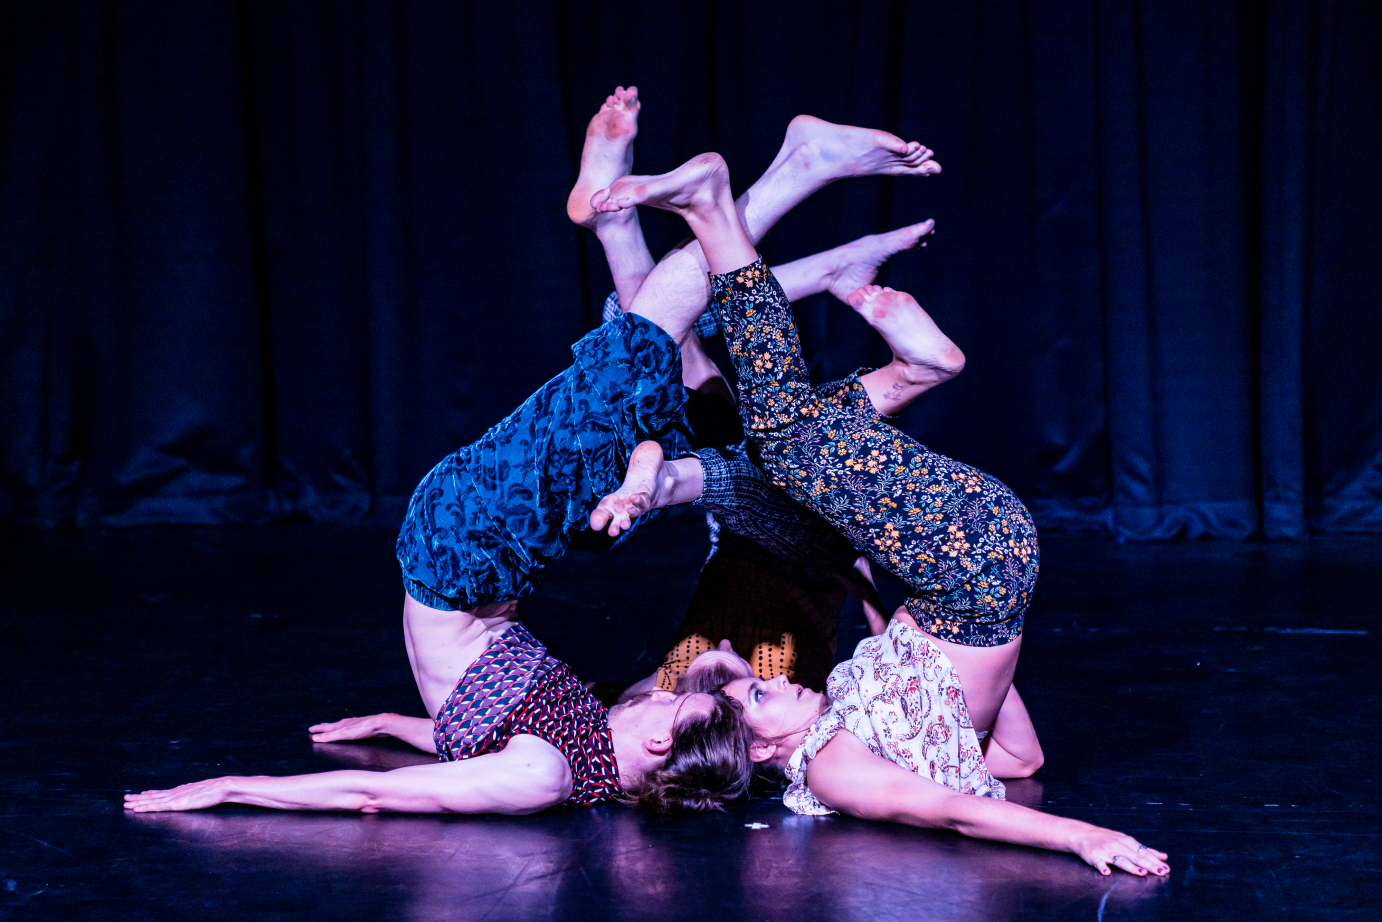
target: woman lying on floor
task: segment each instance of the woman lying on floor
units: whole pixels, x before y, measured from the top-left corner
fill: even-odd
[[[812,388],[787,300],[740,224],[729,189],[728,169],[718,154],[703,154],[662,177],[624,177],[591,197],[596,210],[612,212],[644,204],[681,214],[700,243],[740,384],[740,411],[758,460],[774,484],[834,525],[875,562],[906,580],[914,593],[882,634],[862,641],[853,659],[835,668],[827,687],[833,700],[779,679],[740,679],[727,685],[758,734],[752,758],[783,769],[792,783],[784,801],[800,813],[843,812],[864,818],[951,829],[978,837],[1072,852],[1106,875],[1112,867],[1138,875],[1166,873],[1165,855],[1124,834],[1007,803],[982,753],[974,726],[992,730],[1004,753],[989,745],[989,759],[1002,763],[1005,754],[1023,767],[1041,759],[1024,707],[1012,687],[1022,623],[1037,573],[1036,535],[1027,511],[1003,483],[931,451],[881,420],[864,385],[827,397]],[[632,469],[623,488],[597,506],[593,527],[663,504],[660,494],[677,473],[652,450],[639,460],[651,475]],[[916,301],[902,293],[867,285],[850,298],[904,359],[912,353],[906,329],[921,329]]]

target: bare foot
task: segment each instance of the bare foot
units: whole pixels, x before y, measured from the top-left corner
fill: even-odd
[[[637,87],[617,87],[588,124],[577,181],[569,196],[567,206],[568,216],[574,223],[592,229],[603,220],[618,220],[604,218],[590,206],[591,196],[631,171],[633,158],[632,144],[637,132],[637,120],[641,105],[637,96]]]
[[[941,381],[953,376],[963,369],[964,357],[960,351],[938,327],[916,300],[906,293],[875,285],[867,285],[855,291],[845,299],[886,341],[898,360],[924,373],[926,380],[938,375]]]
[[[639,443],[633,451],[623,484],[617,491],[602,498],[590,517],[590,527],[597,532],[604,530],[613,537],[630,528],[633,519],[656,508],[658,488],[664,457],[660,443],[651,440]]]
[[[933,152],[918,142],[907,142],[886,131],[833,124],[809,115],[799,115],[790,123],[782,146],[769,171],[791,160],[797,168],[815,176],[822,184],[846,177],[877,175],[933,175],[941,172],[941,166],[932,158]]]
[[[633,519],[652,510],[681,503],[692,502],[700,496],[703,488],[703,469],[700,459],[694,455],[670,461],[665,460],[660,444],[652,440],[639,443],[632,453],[624,482],[618,490],[602,498],[590,517],[590,526],[595,532],[605,530],[611,537],[629,529]]]
[[[710,152],[696,156],[671,172],[655,176],[624,176],[615,180],[608,188],[595,192],[589,203],[596,212],[606,213],[629,209],[640,204],[674,212],[691,222],[721,217],[727,212],[738,222],[733,202],[727,165],[718,153]]]
[[[848,304],[850,296],[862,287],[872,285],[882,264],[897,253],[926,245],[927,238],[934,230],[934,221],[929,220],[881,234],[866,236],[830,251],[829,255],[838,257],[837,267],[827,271],[825,281],[827,291]]]

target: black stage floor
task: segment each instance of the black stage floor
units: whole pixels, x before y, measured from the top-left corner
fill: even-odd
[[[1378,622],[1382,543],[1373,538],[1315,540],[1307,545],[1200,542],[1141,545],[1048,535],[1018,678],[1048,756],[1036,779],[1010,786],[1014,799],[1126,831],[1172,853],[1169,879],[1103,878],[1071,856],[841,818],[798,818],[769,798],[738,805],[725,814],[673,822],[646,819],[622,805],[534,818],[305,815],[227,806],[203,813],[124,816],[120,794],[221,774],[288,774],[348,766],[388,768],[412,757],[392,745],[311,745],[307,724],[377,710],[420,711],[400,636],[401,591],[389,531],[292,525],[266,528],[146,529],[52,533],[3,531],[3,747],[0,759],[0,919],[758,919],[1375,919],[1382,915],[1382,853],[1379,849]],[[650,671],[690,594],[704,543],[704,524],[687,514],[656,521],[635,542],[604,555],[572,554],[523,610],[533,632],[589,679],[627,680]],[[863,634],[858,615],[847,615],[842,654]]]

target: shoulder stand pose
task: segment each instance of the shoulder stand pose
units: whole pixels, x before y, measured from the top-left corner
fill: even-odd
[[[717,311],[708,309],[680,344],[692,435],[702,437],[695,454],[675,462],[698,507],[713,515],[718,538],[701,574],[695,596],[658,672],[630,688],[626,695],[649,689],[712,688],[739,674],[756,674],[767,679],[782,673],[796,680],[821,686],[834,663],[838,616],[846,591],[858,592],[882,631],[867,567],[849,541],[822,519],[768,483],[760,468],[748,459],[732,394],[698,340],[720,330]],[[929,176],[941,171],[928,148],[881,131],[832,124],[805,115],[793,120],[774,163],[735,204],[746,233],[756,241],[790,208],[829,182],[866,175]],[[616,320],[640,290],[654,263],[640,231],[636,208],[604,213],[591,207],[590,195],[629,173],[641,106],[635,88],[616,88],[588,126],[578,180],[568,201],[568,216],[600,238],[617,289],[605,302],[605,321]],[[879,267],[897,253],[925,245],[932,223],[922,222],[884,234],[872,235],[774,269],[792,301],[827,291],[842,300],[875,277]],[[682,301],[692,312],[705,309],[709,293],[698,243],[670,253],[659,266],[664,297]],[[864,387],[890,403],[892,413],[921,391],[895,387],[908,365],[898,357],[885,370],[866,370],[819,389],[827,395]],[[661,447],[649,442],[638,454],[634,470],[647,469],[650,457],[661,459]],[[614,535],[629,524],[625,519],[602,524]],[[700,421],[716,413],[729,419],[707,428]],[[717,656],[696,657],[716,647],[716,638],[726,638]],[[733,654],[733,647],[746,654],[748,662]]]
[[[787,299],[736,218],[724,161],[716,154],[702,154],[667,175],[621,178],[591,198],[597,210],[615,211],[643,203],[682,214],[702,247],[740,383],[740,410],[758,461],[774,484],[836,526],[875,562],[902,577],[915,592],[882,634],[862,641],[855,658],[835,668],[828,687],[835,701],[780,679],[739,679],[728,685],[758,734],[752,758],[783,768],[792,784],[785,801],[799,812],[839,811],[870,819],[952,829],[968,835],[1072,852],[1106,875],[1113,866],[1133,874],[1166,873],[1165,855],[1121,833],[1007,803],[990,767],[1029,775],[1042,758],[1021,701],[1010,684],[1020,644],[1021,623],[1036,576],[1036,533],[1022,504],[1001,483],[977,470],[929,451],[879,418],[877,399],[825,400],[810,384]],[[903,359],[912,355],[907,333],[934,326],[919,321],[920,308],[909,295],[869,285],[850,296]],[[615,516],[656,504],[658,484],[638,497],[606,498],[597,512]],[[1004,745],[983,756],[974,727],[991,728]]]
[[[682,414],[686,400],[680,349],[705,301],[690,310],[667,296],[669,268],[652,271],[626,314],[585,336],[573,349],[574,363],[478,440],[444,459],[418,484],[396,545],[405,587],[403,627],[411,667],[429,719],[380,714],[313,726],[312,739],[323,742],[391,735],[440,756],[441,763],[386,772],[337,771],[286,778],[221,778],[126,797],[126,807],[137,812],[198,809],[229,801],[283,809],[332,809],[365,811],[530,813],[558,805],[578,806],[629,796],[660,812],[714,808],[744,791],[751,773],[746,747],[751,736],[737,703],[718,692],[680,696],[658,689],[608,711],[515,620],[518,599],[535,589],[545,568],[585,530],[598,497],[617,488],[635,444],[650,438],[674,458],[690,451]]]

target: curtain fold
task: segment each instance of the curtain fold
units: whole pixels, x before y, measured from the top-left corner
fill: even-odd
[[[887,129],[932,146],[945,169],[938,178],[839,181],[805,203],[763,242],[770,264],[930,216],[939,222],[934,243],[884,266],[879,282],[913,292],[969,357],[965,374],[919,400],[898,423],[925,443],[1005,479],[1046,527],[1107,529],[1120,536],[1302,539],[1311,532],[1382,531],[1382,261],[1376,257],[1382,214],[1382,6],[1344,0],[1227,4],[1198,0],[1107,0],[1052,9],[1032,2],[953,5],[714,1],[671,6],[585,0],[514,10],[467,2],[157,4],[61,0],[0,9],[0,520],[39,525],[397,519],[415,482],[444,454],[475,438],[570,360],[569,347],[596,321],[610,282],[597,241],[564,218],[587,120],[615,84],[639,84],[644,103],[634,169],[658,173],[705,149],[725,153],[740,192],[774,159],[788,120],[799,112]],[[797,305],[812,372],[825,379],[888,360],[888,351],[848,307],[823,295]],[[686,235],[671,215],[642,217],[654,253]]]

